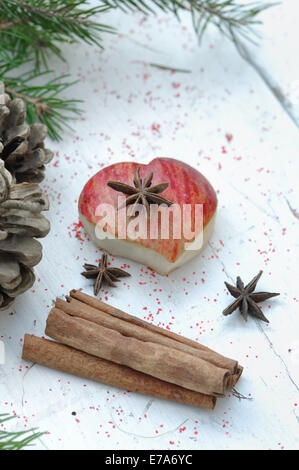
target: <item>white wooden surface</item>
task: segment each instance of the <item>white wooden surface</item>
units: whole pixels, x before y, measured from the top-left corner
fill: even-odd
[[[298,129],[256,70],[240,58],[233,46],[211,28],[199,47],[187,15],[180,24],[172,16],[162,15],[145,19],[142,14],[123,15],[115,12],[108,19],[118,27],[121,34],[104,38],[104,51],[83,45],[64,48],[70,65],[52,62],[57,74],[68,72],[80,82],[69,91],[69,96],[84,99],[82,119],[74,123],[74,134],[65,133],[62,143],[47,142],[56,152],[43,186],[50,199],[51,232],[43,242],[44,257],[37,269],[37,281],[33,289],[17,300],[14,307],[0,316],[0,338],[6,345],[6,364],[0,367],[0,412],[16,413],[18,418],[6,428],[22,429],[36,426],[49,432],[40,439],[35,448],[42,449],[296,449],[299,443],[299,408],[298,385],[299,378],[298,263]],[[219,204],[215,233],[202,255],[165,279],[142,266],[124,259],[113,259],[114,266],[129,264],[132,277],[116,289],[102,290],[101,298],[129,312],[197,340],[239,361],[245,368],[237,390],[253,400],[240,400],[231,396],[219,400],[214,411],[207,411],[125,392],[24,362],[21,358],[22,340],[25,333],[44,334],[45,322],[54,298],[80,286],[92,294],[92,285],[79,274],[83,263],[96,261],[101,255],[82,230],[78,235],[77,199],[86,180],[105,165],[124,160],[146,162],[159,155],[183,159],[205,174],[218,192]],[[254,53],[255,59],[290,98],[297,110],[296,85],[298,81],[298,40],[296,24],[299,12],[295,0],[290,0],[265,15],[265,39]],[[281,296],[264,303],[264,310],[271,323],[267,325],[250,318],[247,325],[238,312],[226,318],[221,313],[231,300],[223,281],[233,282],[238,274],[247,282],[261,269],[265,270],[259,284],[260,290],[281,291]],[[188,70],[192,73],[172,73],[146,65],[151,62]]]

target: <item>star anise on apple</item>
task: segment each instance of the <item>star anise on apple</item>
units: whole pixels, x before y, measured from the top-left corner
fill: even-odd
[[[126,277],[131,276],[129,273],[119,268],[107,266],[107,254],[103,254],[98,266],[93,265],[89,264],[84,264],[85,271],[81,273],[84,277],[88,278],[95,278],[94,291],[94,296],[98,295],[102,285],[105,281],[110,287],[116,287],[115,282],[119,282],[119,277]]]
[[[128,195],[124,204],[123,204],[118,208],[120,209],[129,205],[134,205],[131,212],[134,216],[138,204],[145,206],[148,216],[150,215],[150,204],[155,204],[159,205],[164,204],[168,206],[172,205],[173,203],[160,195],[170,184],[167,182],[161,183],[151,186],[153,175],[152,171],[143,181],[140,176],[140,165],[136,169],[133,181],[134,186],[121,182],[108,180],[107,185],[113,189],[124,194]]]
[[[227,288],[230,293],[236,300],[232,303],[223,311],[223,315],[228,315],[238,308],[247,322],[248,314],[253,316],[265,322],[269,323],[269,320],[265,316],[257,304],[257,302],[263,301],[268,299],[272,297],[280,295],[279,293],[258,292],[254,292],[254,291],[263,271],[260,271],[245,287],[243,282],[239,276],[237,277],[236,286],[234,286],[226,282],[225,283]]]

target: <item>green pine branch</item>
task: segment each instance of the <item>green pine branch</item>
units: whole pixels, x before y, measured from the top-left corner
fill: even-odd
[[[4,82],[6,91],[12,98],[19,97],[25,101],[27,110],[27,120],[30,125],[37,120],[47,125],[50,137],[57,140],[61,138],[62,132],[65,127],[69,127],[69,121],[77,117],[81,112],[78,106],[81,101],[62,98],[63,92],[73,84],[67,75],[50,79],[51,72],[48,68],[48,60],[53,54],[65,61],[60,49],[63,44],[81,41],[101,47],[101,33],[115,33],[113,28],[100,22],[97,16],[114,7],[106,5],[100,2],[99,6],[90,8],[88,0],[0,0],[0,81]],[[30,70],[24,74],[24,68]]]
[[[224,35],[233,41],[242,55],[242,40],[254,42],[257,35],[256,26],[261,23],[259,15],[273,4],[259,1],[243,4],[236,0],[98,0],[98,6],[91,8],[88,0],[0,0],[0,78],[4,83],[7,91],[13,97],[21,97],[27,104],[27,120],[31,123],[38,120],[48,125],[50,137],[59,139],[65,125],[80,114],[78,107],[79,100],[63,100],[61,93],[72,84],[65,75],[52,80],[48,78],[51,73],[48,69],[49,59],[53,54],[64,60],[61,50],[61,45],[82,41],[102,48],[102,34],[116,32],[114,28],[101,21],[106,11],[117,8],[126,13],[138,10],[148,15],[161,11],[175,15],[179,20],[181,12],[186,11],[190,13],[196,33],[202,38],[208,26],[212,23]],[[24,68],[30,68],[30,73],[24,74]]]
[[[267,3],[260,1],[251,2],[246,4],[242,4],[235,0],[153,0],[148,1],[144,0],[101,0],[109,7],[117,7],[125,11],[132,11],[136,8],[146,14],[155,13],[158,8],[166,13],[170,12],[179,18],[180,11],[187,11],[191,13],[196,32],[201,37],[205,31],[207,26],[212,23],[218,27],[221,32],[225,32],[234,42],[237,32],[250,39],[250,34],[256,34],[252,27],[262,22],[256,17],[263,11],[277,4],[275,3]]]
[[[0,450],[20,450],[32,444],[31,443],[46,433],[38,432],[37,433],[36,429],[27,430],[16,432],[0,431]],[[10,416],[7,414],[0,414],[0,425],[15,418],[17,416]]]
[[[59,43],[72,43],[81,40],[89,44],[95,44],[101,47],[101,33],[114,32],[114,29],[107,25],[100,23],[94,17],[114,7],[103,4],[89,9],[87,0],[0,0],[0,38],[12,52],[22,51],[28,55],[32,54],[35,59],[35,65],[38,70],[41,64],[46,65],[50,53],[56,54],[62,59]]]
[[[43,81],[42,85],[37,83],[51,75],[51,71],[35,73],[31,71],[17,78],[9,76],[5,78],[5,92],[9,94],[12,98],[19,98],[23,99],[26,105],[27,117],[27,122],[31,125],[37,120],[45,124],[48,128],[48,133],[50,137],[56,140],[60,140],[64,127],[71,129],[69,122],[77,117],[82,113],[78,106],[83,100],[60,98],[62,93],[76,82],[68,80],[69,75],[64,75]]]

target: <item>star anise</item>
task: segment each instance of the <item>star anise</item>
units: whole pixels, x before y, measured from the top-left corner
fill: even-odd
[[[128,195],[124,204],[120,206],[120,209],[128,205],[135,204],[131,210],[131,214],[135,214],[136,208],[138,204],[142,204],[146,209],[148,216],[150,215],[150,205],[151,203],[159,205],[164,204],[168,206],[172,205],[173,203],[158,194],[162,193],[170,184],[167,182],[162,183],[152,186],[151,185],[153,177],[152,171],[144,180],[141,179],[140,174],[140,165],[136,169],[133,181],[134,187],[122,182],[108,180],[107,185],[117,191]]]
[[[113,267],[107,267],[107,254],[103,254],[98,266],[93,265],[89,264],[84,264],[85,271],[81,273],[84,277],[88,278],[95,278],[94,291],[94,295],[97,296],[103,283],[105,282],[112,287],[116,287],[115,282],[119,282],[119,277],[126,277],[131,276],[129,273],[119,268]]]
[[[254,292],[256,287],[257,283],[261,276],[263,271],[260,271],[245,287],[243,282],[239,276],[237,278],[236,287],[226,282],[224,283],[232,296],[236,298],[236,300],[226,308],[223,312],[224,315],[228,315],[238,308],[246,321],[247,321],[248,315],[249,314],[265,322],[269,323],[269,320],[266,318],[257,304],[257,302],[263,301],[268,299],[272,297],[280,295],[279,293],[258,292]]]

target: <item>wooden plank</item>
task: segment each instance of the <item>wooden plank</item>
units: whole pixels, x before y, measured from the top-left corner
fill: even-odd
[[[298,77],[299,61],[297,50],[298,40],[298,29],[297,18],[299,13],[298,2],[295,0],[289,0],[291,1],[278,3],[272,8],[264,12],[261,16],[263,23],[261,28],[262,38],[260,42],[260,47],[247,47],[247,59],[255,69],[280,103],[283,108],[293,121],[298,128],[299,126],[299,81]]]
[[[74,134],[65,133],[62,143],[47,142],[56,153],[43,186],[50,199],[51,233],[43,242],[44,257],[37,269],[37,281],[33,289],[18,299],[12,309],[0,315],[0,338],[6,345],[6,364],[0,367],[0,412],[18,413],[17,430],[35,426],[50,433],[39,440],[36,448],[80,449],[227,449],[246,448],[265,449],[298,449],[298,292],[296,270],[298,263],[297,239],[298,131],[278,102],[253,69],[240,58],[233,46],[211,30],[199,48],[187,15],[180,24],[170,16],[164,15],[146,19],[140,14],[122,15],[114,12],[106,18],[119,27],[121,35],[104,38],[104,51],[81,45],[64,47],[69,65],[52,60],[56,73],[69,72],[80,81],[67,95],[85,100],[83,117],[73,124]],[[219,401],[214,411],[209,412],[128,393],[26,363],[21,360],[22,339],[25,333],[43,335],[47,316],[54,298],[80,286],[92,295],[92,284],[80,275],[83,262],[95,262],[101,255],[78,224],[77,203],[80,192],[87,179],[104,166],[123,160],[146,162],[159,155],[182,159],[204,173],[218,192],[219,210],[214,234],[203,254],[165,279],[145,267],[124,259],[109,258],[114,265],[130,271],[132,277],[123,281],[118,289],[103,289],[100,296],[103,300],[142,318],[199,341],[227,356],[237,358],[245,369],[237,390],[254,400],[240,400],[231,396]],[[246,325],[238,312],[227,318],[220,314],[230,301],[223,281],[233,281],[238,274],[248,282],[261,269],[265,270],[258,287],[262,290],[281,291],[281,296],[263,304],[271,323],[267,326],[250,318]],[[192,71],[178,74],[152,67],[150,62]]]

